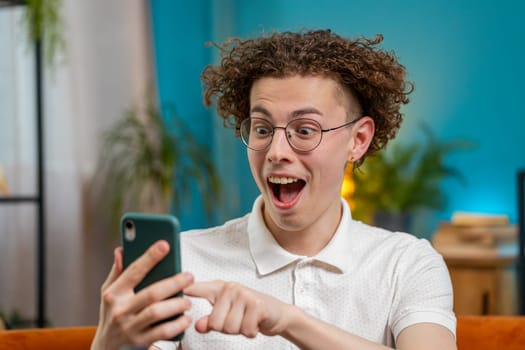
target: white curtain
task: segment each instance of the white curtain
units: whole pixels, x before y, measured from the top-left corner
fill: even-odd
[[[3,170],[3,178],[7,183],[10,194],[20,196],[33,196],[36,190],[36,162],[34,76],[34,60],[29,46],[25,43],[26,34],[22,29],[21,22],[22,12],[21,7],[0,10],[0,166]],[[17,311],[28,317],[33,317],[36,306],[36,268],[35,264],[36,242],[36,213],[35,206],[31,204],[14,204],[0,203],[0,308],[5,314]]]
[[[89,184],[94,172],[99,149],[100,133],[124,113],[127,109],[142,102],[152,82],[151,40],[148,1],[106,0],[75,1],[64,0],[65,37],[67,48],[61,63],[55,71],[46,70],[44,89],[45,193],[47,242],[46,247],[46,299],[47,317],[53,326],[95,324],[98,318],[99,288],[111,265],[113,248],[117,243],[116,236],[97,224],[89,209]],[[36,166],[34,81],[33,54],[27,45],[20,21],[22,8],[0,9],[0,161],[12,195],[30,195],[35,193]],[[16,308],[29,317],[35,317],[36,276],[36,212],[32,204],[1,204],[0,212],[0,310],[10,311]]]

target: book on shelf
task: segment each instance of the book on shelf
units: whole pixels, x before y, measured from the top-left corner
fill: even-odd
[[[499,215],[479,213],[454,212],[450,222],[444,222],[440,223],[432,239],[432,243],[437,250],[443,253],[448,253],[456,255],[465,254],[488,254],[496,256],[500,254],[498,248],[505,245],[514,244],[517,242],[518,233],[517,226],[510,223],[508,216],[504,215]]]

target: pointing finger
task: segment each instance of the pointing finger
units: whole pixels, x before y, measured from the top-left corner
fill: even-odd
[[[213,281],[209,282],[197,282],[184,289],[184,294],[190,296],[202,298],[207,299],[210,303],[210,304],[214,305],[224,283],[221,281]]]

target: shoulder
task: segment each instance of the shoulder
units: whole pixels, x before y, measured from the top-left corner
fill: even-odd
[[[247,231],[247,226],[249,214],[242,217],[230,220],[219,226],[203,229],[190,230],[182,232],[180,236],[182,255],[187,261],[190,260],[201,258],[205,261],[210,261],[215,258],[222,259],[233,254],[237,254],[242,252],[249,251],[249,245]]]
[[[361,269],[366,265],[365,271],[370,269],[386,278],[392,287],[414,282],[427,278],[435,281],[439,280],[443,285],[448,284],[449,276],[448,269],[442,256],[432,246],[428,240],[419,238],[409,233],[394,232],[360,223],[358,223],[359,229],[355,230],[357,246],[353,250],[357,259],[357,264]]]
[[[407,258],[411,258],[422,255],[432,255],[440,258],[440,254],[433,248],[428,240],[416,237],[415,235],[403,232],[395,232],[362,223],[357,221],[353,223],[353,232],[360,243],[362,251],[367,251],[372,254],[376,255],[378,254],[397,259]]]
[[[208,239],[217,240],[224,239],[224,236],[234,236],[245,235],[248,221],[249,214],[245,215],[245,216],[233,219],[228,221],[221,225],[203,229],[197,229],[185,231],[181,232],[181,241],[184,243],[189,243],[195,241],[210,240]]]
[[[444,327],[454,333],[455,327],[455,318],[452,309],[452,287],[448,270],[443,258],[432,246],[428,240],[419,238],[409,233],[394,232],[360,223],[362,235],[368,237],[367,245],[369,253],[368,260],[373,262],[380,273],[381,279],[387,283],[392,292],[392,303],[389,323],[396,338],[404,328],[417,324],[436,324]]]
[[[181,250],[181,261],[183,268],[193,273],[196,280],[209,280],[218,279],[236,281],[242,280],[248,275],[252,276],[254,269],[253,262],[250,254],[248,234],[247,233],[247,225],[249,214],[247,216],[231,220],[220,226],[204,229],[186,231],[180,234]]]

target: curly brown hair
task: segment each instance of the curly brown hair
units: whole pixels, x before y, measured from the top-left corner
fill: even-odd
[[[406,68],[398,62],[394,54],[375,47],[383,41],[383,35],[377,35],[373,40],[361,37],[353,40],[343,38],[329,30],[318,30],[301,33],[289,32],[275,33],[255,39],[243,40],[234,37],[221,44],[211,44],[221,50],[221,60],[219,65],[206,65],[201,77],[204,88],[204,103],[209,106],[215,96],[218,114],[224,119],[224,125],[235,128],[238,137],[238,129],[242,120],[249,117],[249,104],[250,92],[253,82],[263,77],[284,77],[294,75],[322,75],[332,77],[337,80],[358,98],[363,115],[372,117],[375,123],[375,135],[365,156],[371,155],[386,146],[387,142],[395,136],[404,116],[400,111],[401,104],[409,103],[408,95],[413,91],[413,83],[406,81]],[[364,158],[358,163],[353,166],[359,166]]]

